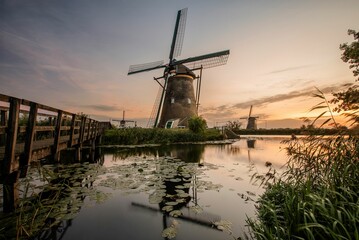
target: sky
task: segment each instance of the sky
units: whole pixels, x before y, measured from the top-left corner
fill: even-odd
[[[219,125],[248,116],[250,106],[254,105],[252,115],[258,116],[258,126],[263,128],[298,127],[303,124],[301,117],[313,117],[318,114],[308,110],[319,101],[311,96],[318,88],[330,98],[332,92],[343,90],[345,84],[354,83],[354,77],[348,65],[341,60],[340,44],[353,41],[352,37],[347,35],[347,29],[359,30],[359,0],[287,0],[198,0],[194,1],[166,0],[0,0],[0,93],[25,99],[76,113],[82,112],[98,120],[122,119],[122,112],[126,110],[126,119],[137,120],[140,126],[145,126],[152,110],[159,86],[152,78],[162,76],[162,69],[128,76],[127,72],[130,65],[168,59],[177,11],[188,7],[185,35],[180,59],[230,49],[230,55],[226,65],[204,70],[203,75],[199,112],[207,121],[209,126]]]

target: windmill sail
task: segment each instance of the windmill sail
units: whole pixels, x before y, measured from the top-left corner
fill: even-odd
[[[142,72],[154,70],[159,68],[163,68],[166,66],[162,64],[165,62],[162,60],[160,61],[152,62],[143,64],[131,65],[129,68],[128,75],[129,75]]]
[[[253,105],[251,105],[250,108],[249,114],[248,118],[250,118],[252,113],[252,109]]]
[[[160,85],[159,88],[159,89],[153,106],[150,117],[147,124],[147,127],[156,127],[157,122],[156,124],[155,122],[157,115],[157,114],[160,110],[160,105],[163,89]],[[161,79],[160,82],[163,87],[164,81],[164,79]]]
[[[210,68],[226,64],[229,56],[229,49],[225,51],[217,52],[213,53],[185,59],[177,61],[174,64],[176,65],[183,64],[189,68],[192,69],[202,67],[203,69]]]
[[[187,14],[187,8],[186,8],[179,11],[178,10],[175,28],[172,41],[170,53],[169,58],[171,62],[175,56],[176,57],[180,55],[181,53],[183,42],[185,30]]]

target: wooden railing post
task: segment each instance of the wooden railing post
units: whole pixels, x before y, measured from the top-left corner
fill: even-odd
[[[62,121],[62,117],[63,113],[62,110],[58,110],[58,114],[56,122],[55,133],[54,143],[53,150],[54,159],[55,161],[59,161],[60,160],[59,147],[61,131]]]
[[[20,104],[20,100],[16,98],[10,98],[10,104],[9,117],[7,131],[7,138],[6,140],[5,151],[4,168],[3,168],[5,176],[18,169],[18,162],[16,161],[15,154],[15,150],[17,137],[18,127],[19,118]]]
[[[94,131],[94,123],[95,123],[92,119],[91,124],[90,130],[91,129],[90,135],[90,139],[94,138],[93,137]]]
[[[0,126],[6,126],[7,112],[6,110],[0,110]]]
[[[20,166],[20,176],[21,178],[26,176],[29,163],[30,163],[32,155],[32,151],[35,133],[36,121],[37,120],[38,104],[31,101],[30,106],[30,110],[27,127],[25,139],[25,144],[24,153],[21,159]]]
[[[13,211],[16,207],[18,202],[18,190],[17,186],[18,182],[18,167],[19,165],[15,155],[15,150],[17,137],[19,117],[20,105],[20,99],[14,98],[11,97],[9,100],[10,104],[8,124],[6,141],[5,150],[5,155],[3,165],[3,174],[4,178],[3,191],[3,212],[9,212]]]
[[[72,114],[72,119],[70,133],[70,138],[69,142],[68,147],[72,147],[73,145],[73,141],[75,133],[75,129],[76,119],[77,115],[76,114]]]
[[[81,155],[82,150],[82,146],[84,135],[86,121],[86,117],[82,116],[81,115],[81,120],[79,132],[79,136],[76,148],[76,157],[75,155],[76,161],[81,161],[82,153]]]
[[[1,127],[5,127],[6,125],[7,115],[7,111],[5,110],[0,110],[0,125]],[[0,133],[0,145],[5,145],[6,137],[6,135]]]
[[[96,138],[99,134],[99,122],[96,122],[95,131],[95,136]]]
[[[90,133],[92,120],[90,118],[89,120],[88,129],[86,139],[87,141],[90,137]]]
[[[97,121],[93,121],[92,128],[91,138],[95,138],[96,134],[96,129]]]
[[[86,117],[83,116],[81,119],[81,124],[80,129],[79,140],[78,144],[82,144],[84,136],[86,121]]]

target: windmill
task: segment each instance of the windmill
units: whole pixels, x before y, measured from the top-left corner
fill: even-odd
[[[247,125],[246,129],[248,130],[257,129],[257,120],[258,116],[255,116],[255,117],[251,115],[252,113],[253,104],[252,106],[251,104],[249,113],[248,117],[243,117],[239,119],[247,119]]]
[[[164,65],[164,61],[160,61],[136,65],[130,65],[128,75],[159,69],[164,69],[163,76],[155,78],[154,79],[160,86],[154,106],[151,115],[148,126],[151,127],[160,127],[173,126],[173,121],[178,121],[178,125],[186,127],[188,118],[198,115],[198,110],[200,94],[202,74],[203,69],[214,67],[226,64],[229,56],[229,50],[222,51],[178,60],[176,59],[181,53],[184,36],[187,13],[187,8],[178,11],[176,21],[169,57],[169,62]],[[193,86],[193,80],[197,80],[196,93]],[[200,75],[196,76],[193,71],[200,71]]]
[[[133,122],[135,127],[137,126],[137,122],[132,120],[125,120],[125,111],[123,111],[123,116],[122,120],[116,119],[112,119],[112,121],[119,122],[120,124],[120,128],[124,128],[126,127],[126,123],[129,122]]]

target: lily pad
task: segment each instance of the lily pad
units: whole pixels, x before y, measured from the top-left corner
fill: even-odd
[[[182,215],[183,213],[179,210],[174,210],[170,212],[169,215],[173,217],[177,217]]]

